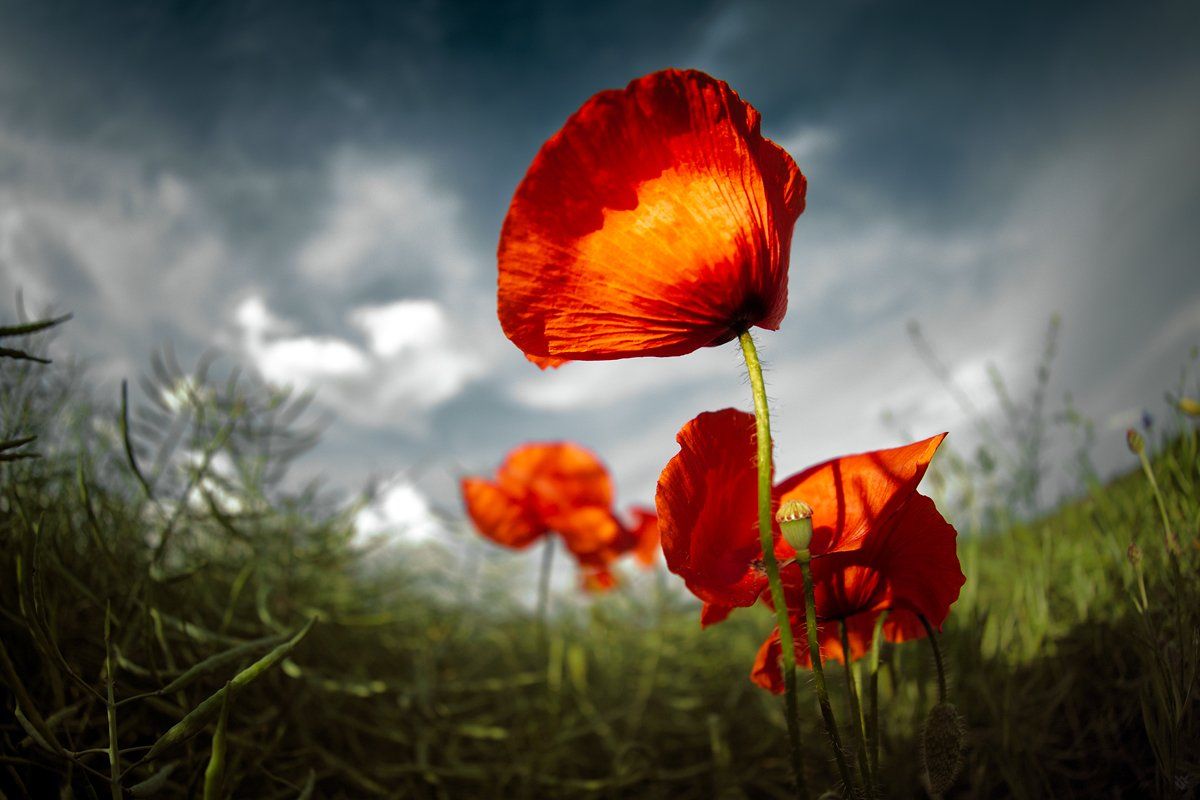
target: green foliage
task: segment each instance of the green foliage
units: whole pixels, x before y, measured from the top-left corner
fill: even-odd
[[[207,361],[186,375],[167,353],[154,361],[142,408],[94,403],[74,373],[28,360],[0,364],[0,441],[38,435],[43,458],[0,462],[0,789],[5,796],[444,797],[790,797],[787,743],[779,701],[748,682],[749,667],[772,620],[758,609],[739,612],[721,627],[700,631],[697,607],[660,572],[588,604],[559,601],[544,641],[532,616],[511,600],[512,584],[464,565],[465,530],[446,544],[384,558],[353,541],[352,512],[313,486],[287,489],[287,464],[314,440],[304,400],[256,385]],[[1195,424],[1182,418],[1175,433],[1149,449],[1162,507],[1132,454],[1128,474],[1046,514],[1000,516],[999,503],[1036,504],[1036,482],[997,475],[1015,463],[1041,464],[1028,447],[990,456],[995,493],[976,490],[959,526],[966,585],[940,640],[948,675],[948,697],[966,724],[964,766],[945,797],[1193,796],[1200,778],[1200,729],[1195,700],[1200,666],[1200,465]],[[920,748],[929,711],[938,703],[937,674],[926,642],[884,646],[877,674],[879,770],[887,797],[923,796]],[[801,712],[813,795],[834,784],[815,705],[804,691]],[[849,719],[841,671],[829,670],[834,706]],[[964,459],[960,477],[976,479],[987,465]]]

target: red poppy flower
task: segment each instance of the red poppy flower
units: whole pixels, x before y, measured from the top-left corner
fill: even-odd
[[[646,567],[652,564],[658,549],[657,517],[651,510],[635,506],[631,511],[632,523],[627,525],[613,513],[613,486],[606,468],[592,452],[571,443],[527,444],[510,452],[492,480],[474,477],[463,479],[461,485],[467,513],[478,530],[486,537],[502,545],[519,550],[552,532],[558,533],[582,569],[585,588],[599,591],[617,585],[610,565],[629,552]]]
[[[665,70],[634,80],[623,90],[603,91],[587,101],[539,151],[515,193],[502,230],[499,246],[498,314],[505,334],[533,361],[544,368],[572,359],[603,360],[637,356],[675,356],[728,341],[753,326],[776,330],[786,312],[788,259],[793,225],[804,207],[806,182],[788,153],[760,134],[760,114],[725,83],[698,71]]]
[[[901,447],[836,458],[805,470],[777,484],[772,495],[775,507],[788,499],[802,499],[813,508],[812,570],[823,657],[842,659],[839,622],[847,623],[853,659],[868,648],[877,614],[889,610],[883,633],[893,642],[925,635],[918,613],[940,628],[964,581],[955,550],[956,532],[916,488],[945,434]],[[748,413],[730,409],[702,414],[685,425],[677,437],[681,449],[660,476],[657,501],[666,564],[705,602],[700,621],[707,625],[724,619],[733,608],[750,605],[766,595],[767,583],[757,525],[757,509],[754,418]],[[775,527],[774,540],[789,608],[797,625],[797,660],[809,664],[802,622],[802,583],[798,564],[788,562],[794,554]],[[779,647],[777,633],[763,646],[752,677],[774,691],[783,691],[778,664]]]
[[[467,478],[462,481],[462,490],[468,514],[480,532],[497,543],[517,549],[524,548],[551,531],[559,532],[572,550],[587,551],[599,549],[618,536],[619,526],[610,511],[613,499],[612,482],[604,466],[595,455],[580,446],[568,443],[525,444],[511,452],[497,471],[495,479]]]

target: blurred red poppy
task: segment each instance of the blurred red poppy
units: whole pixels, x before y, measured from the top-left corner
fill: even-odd
[[[812,568],[822,656],[842,660],[839,623],[846,622],[853,659],[868,650],[877,614],[889,610],[883,633],[892,642],[924,636],[919,614],[939,629],[965,580],[955,551],[956,532],[917,487],[943,438],[943,434],[905,446],[838,458],[816,465],[777,484],[772,495],[776,509],[785,500],[802,499],[813,508]],[[663,548],[668,565],[705,604],[700,620],[706,625],[723,620],[736,607],[749,606],[768,593],[757,526],[754,416],[728,409],[700,415],[685,425],[677,437],[681,449],[660,476],[657,499]],[[775,549],[796,634],[798,663],[809,664],[802,614],[802,574],[776,524]],[[783,688],[778,662],[779,646],[777,630],[761,649],[752,676],[757,683],[780,693]]]
[[[760,114],[725,83],[698,71],[665,70],[634,80],[623,90],[606,90],[589,99],[539,151],[517,189],[504,223],[499,244],[498,314],[506,335],[535,363],[544,368],[572,359],[603,360],[638,356],[675,356],[728,341],[753,326],[777,329],[786,311],[788,258],[793,225],[804,208],[806,181],[788,153],[760,134]]]
[[[613,501],[612,481],[605,467],[592,452],[570,443],[535,443],[518,447],[509,454],[497,471],[495,479],[465,478],[461,484],[467,512],[481,534],[502,545],[518,549],[526,547],[551,531],[559,532],[572,549],[589,550],[599,548],[616,537],[619,527],[609,511]]]
[[[613,491],[611,479],[603,463],[591,452],[570,442],[528,444],[514,449],[505,459],[493,479],[473,477],[462,479],[461,486],[468,515],[483,536],[507,547],[521,550],[549,533],[558,533],[583,570],[585,587],[596,589],[610,588],[617,582],[610,568],[615,559],[632,552],[642,564],[652,564],[658,549],[657,519],[652,511],[640,507],[632,509],[632,524],[627,525],[613,513]]]

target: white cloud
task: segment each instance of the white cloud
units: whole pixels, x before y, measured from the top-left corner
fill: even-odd
[[[400,479],[378,493],[373,500],[359,511],[355,518],[355,527],[360,537],[371,538],[380,536],[397,537],[409,542],[419,542],[443,536],[446,528],[433,510],[427,498],[412,484]]]
[[[62,329],[64,347],[83,355],[99,356],[98,372],[130,375],[140,366],[134,361],[159,342],[148,340],[147,331],[158,330],[206,343],[226,302],[225,292],[241,266],[219,231],[208,204],[181,175],[150,169],[139,159],[120,153],[22,137],[0,126],[0,161],[11,170],[11,177],[0,184],[0,292],[0,302],[11,303],[12,293],[20,288],[32,310],[48,306],[76,313],[75,323]]]
[[[482,373],[482,362],[451,329],[440,305],[430,300],[406,300],[382,306],[364,306],[349,310],[348,322],[365,334],[367,346],[334,335],[292,334],[298,324],[278,317],[257,294],[244,299],[232,314],[241,348],[268,382],[316,391],[319,402],[354,422],[372,427],[404,426],[415,427],[423,420],[422,413],[457,395],[469,381]]]
[[[402,300],[384,306],[364,307],[354,310],[350,319],[366,333],[372,350],[378,356],[385,358],[393,357],[404,351],[435,346],[447,333],[446,319],[441,307],[435,302],[428,300]]]

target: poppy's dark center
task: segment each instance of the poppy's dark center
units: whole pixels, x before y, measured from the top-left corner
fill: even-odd
[[[727,328],[705,346],[712,347],[724,344],[736,338],[759,322],[767,313],[767,304],[762,298],[756,295],[747,295],[739,308],[730,316]]]

